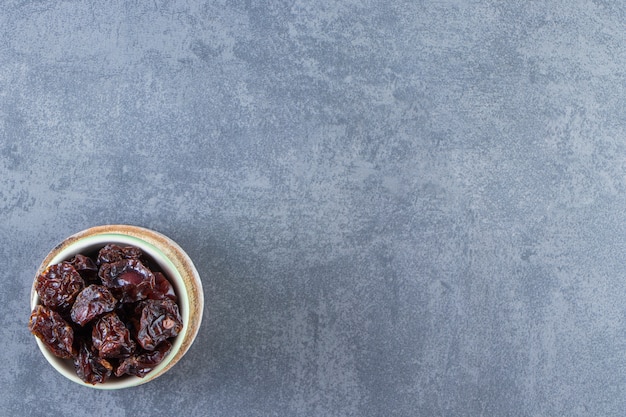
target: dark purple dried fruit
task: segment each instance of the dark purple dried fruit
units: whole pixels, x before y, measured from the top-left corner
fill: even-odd
[[[50,266],[41,274],[36,278],[35,288],[41,300],[41,304],[56,310],[66,310],[70,308],[79,292],[83,289],[85,284],[83,279],[69,262],[62,262],[62,263]]]
[[[85,281],[90,282],[94,282],[97,278],[97,273],[98,269],[96,265],[92,259],[88,257],[81,254],[77,254],[70,262],[72,265]]]
[[[147,297],[149,299],[161,299],[168,298],[175,302],[177,301],[177,297],[175,293],[174,289],[171,283],[167,280],[163,274],[159,272],[155,272],[155,285],[153,289],[149,293]]]
[[[123,259],[113,263],[103,264],[100,269],[99,274],[103,284],[114,291],[115,294],[119,296],[120,301],[124,303],[130,302],[134,302],[145,299],[149,293],[153,290],[155,283],[155,275],[137,259]]]
[[[81,341],[78,353],[74,359],[74,366],[79,377],[82,380],[93,385],[100,383],[106,382],[112,374],[113,370],[113,366],[106,359],[100,358],[95,350],[85,342]]]
[[[128,357],[135,349],[135,343],[131,340],[130,333],[128,329],[115,313],[109,313],[98,320],[93,327],[92,336],[93,345],[99,352],[99,357],[110,358]]]
[[[123,360],[117,368],[114,374],[119,377],[125,374],[138,376],[143,378],[146,374],[155,368],[167,355],[170,351],[172,347],[171,343],[167,341],[163,341],[154,351],[147,352],[143,351],[142,353],[132,356]]]
[[[70,358],[76,353],[73,346],[74,338],[74,333],[72,327],[62,318],[60,314],[43,305],[37,305],[31,315],[29,322],[29,330],[42,341],[55,356],[62,358]]]
[[[112,311],[115,307],[117,301],[106,287],[99,285],[90,285],[81,291],[78,295],[71,309],[71,317],[74,322],[82,326],[102,314]]]
[[[168,299],[161,300],[146,300],[139,303],[135,311],[135,317],[133,320],[136,332],[135,337],[139,344],[145,349],[150,351],[155,349],[159,344],[169,338],[177,336],[183,326],[178,307],[174,302]]]
[[[171,339],[178,335],[183,326],[173,286],[161,272],[151,270],[156,265],[137,248],[110,244],[101,249],[97,256],[88,257],[78,253],[70,260],[49,267],[37,277],[35,285],[41,304],[35,307],[29,321],[29,328],[55,356],[73,360],[78,376],[85,382],[92,384],[105,382],[113,375],[134,375],[143,377],[161,362],[172,349]]]
[[[130,246],[125,247],[121,247],[117,245],[113,244],[109,244],[102,248],[99,252],[97,258],[97,264],[102,265],[106,263],[111,263],[119,261],[123,259],[139,259],[142,255],[142,251],[138,248]]]

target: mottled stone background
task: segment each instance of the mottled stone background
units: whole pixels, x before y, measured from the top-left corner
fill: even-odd
[[[0,414],[8,416],[528,416],[623,416],[626,408],[626,5],[605,1],[554,1],[550,2],[354,0],[344,1],[52,1],[6,0],[0,7],[0,381]],[[197,340],[185,358],[166,375],[147,385],[114,393],[82,388],[64,379],[45,362],[27,328],[29,291],[36,267],[51,248],[68,235],[94,225],[128,222],[168,234],[189,252],[203,278],[207,312]]]

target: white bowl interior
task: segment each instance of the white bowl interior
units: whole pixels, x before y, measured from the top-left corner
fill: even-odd
[[[183,324],[182,330],[174,340],[172,344],[172,350],[162,362],[143,378],[132,376],[126,376],[119,378],[112,378],[104,383],[93,385],[84,382],[77,375],[72,360],[59,358],[51,353],[39,338],[35,338],[40,349],[48,362],[67,378],[81,385],[99,389],[117,389],[130,387],[146,383],[159,374],[161,370],[165,368],[180,348],[188,329],[190,311],[189,306],[188,291],[180,274],[170,259],[155,246],[143,240],[131,236],[114,233],[107,233],[89,236],[78,240],[64,248],[50,261],[49,265],[53,265],[70,259],[77,254],[87,254],[98,250],[107,244],[128,245],[138,247],[157,265],[172,284],[178,298],[178,303]],[[33,290],[31,296],[31,311],[39,302],[39,295]]]

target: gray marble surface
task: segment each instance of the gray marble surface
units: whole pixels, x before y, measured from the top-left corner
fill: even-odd
[[[0,8],[0,341],[0,415],[203,416],[623,416],[626,409],[626,279],[626,8],[618,2],[592,1],[516,2],[460,1],[235,1],[155,0],[151,2],[7,1]],[[197,339],[185,358],[163,377],[141,387],[114,392],[90,390],[67,381],[47,364],[27,329],[29,291],[37,265],[56,243],[78,230],[110,222],[140,225],[165,233],[187,250],[203,277],[206,316]]]

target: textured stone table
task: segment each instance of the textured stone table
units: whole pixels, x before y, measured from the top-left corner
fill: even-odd
[[[216,416],[623,416],[626,409],[626,229],[626,7],[603,1],[549,2],[398,1],[194,1],[112,2],[8,0],[0,8],[0,256],[1,415]],[[61,377],[45,362],[27,328],[29,292],[35,270],[47,252],[64,237],[91,226],[112,223],[136,224],[168,234],[187,250],[203,277],[207,312],[197,340],[184,359],[160,379],[135,389],[108,393],[80,387]]]

